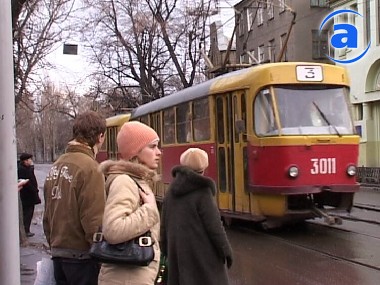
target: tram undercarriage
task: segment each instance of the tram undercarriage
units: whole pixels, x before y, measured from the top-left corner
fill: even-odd
[[[342,224],[342,220],[339,216],[339,214],[350,213],[353,203],[354,193],[346,192],[341,193],[324,191],[322,192],[313,194],[297,195],[291,195],[283,197],[284,211],[282,215],[274,214],[265,211],[258,215],[251,213],[239,213],[222,209],[221,214],[226,225],[230,225],[233,219],[248,220],[260,223],[264,229],[271,229],[280,227],[289,224],[293,224],[316,218],[323,218],[325,223],[330,225],[337,224],[337,225]],[[269,201],[267,205],[260,204],[261,209],[272,208],[269,204]]]

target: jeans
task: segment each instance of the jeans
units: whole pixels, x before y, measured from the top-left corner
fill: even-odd
[[[100,264],[92,259],[82,259],[84,260],[65,258],[55,257],[53,258],[54,270],[54,275],[57,285],[98,285],[98,276],[100,268]]]

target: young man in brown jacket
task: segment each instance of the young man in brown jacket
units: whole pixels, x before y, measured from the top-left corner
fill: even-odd
[[[100,266],[90,258],[88,252],[92,242],[93,235],[98,229],[101,224],[105,205],[104,176],[99,170],[95,157],[103,142],[106,129],[106,120],[96,112],[86,112],[76,118],[73,127],[73,140],[69,142],[65,153],[55,162],[46,178],[44,188],[45,208],[43,222],[43,226],[47,241],[50,245],[54,266],[54,275],[58,285],[96,285]]]

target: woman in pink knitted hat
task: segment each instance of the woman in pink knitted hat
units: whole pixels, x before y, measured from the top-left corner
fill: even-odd
[[[158,272],[160,257],[159,238],[160,218],[156,203],[155,197],[151,189],[152,183],[157,180],[156,170],[162,153],[158,147],[159,138],[156,132],[145,124],[135,121],[124,123],[117,137],[117,145],[122,159],[115,161],[106,161],[101,164],[101,168],[106,177],[106,191],[107,197],[102,226],[105,239],[111,244],[115,244],[130,240],[141,235],[150,230],[154,246],[155,256],[153,261],[147,266],[140,266],[109,264],[102,264],[98,280],[98,285],[118,284],[153,285]]]

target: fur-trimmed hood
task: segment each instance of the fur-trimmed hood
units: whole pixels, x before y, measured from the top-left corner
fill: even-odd
[[[178,196],[184,195],[190,192],[199,190],[203,191],[206,189],[210,189],[213,196],[215,195],[216,189],[214,181],[208,177],[202,175],[194,171],[190,168],[186,166],[177,166],[172,169],[172,175],[174,178],[170,188],[172,189],[173,195]]]
[[[160,178],[155,171],[150,169],[144,165],[137,163],[124,160],[112,161],[114,160],[108,160],[101,163],[99,167],[101,172],[103,172],[105,176],[112,174],[125,174],[142,179],[148,182],[157,182]]]

